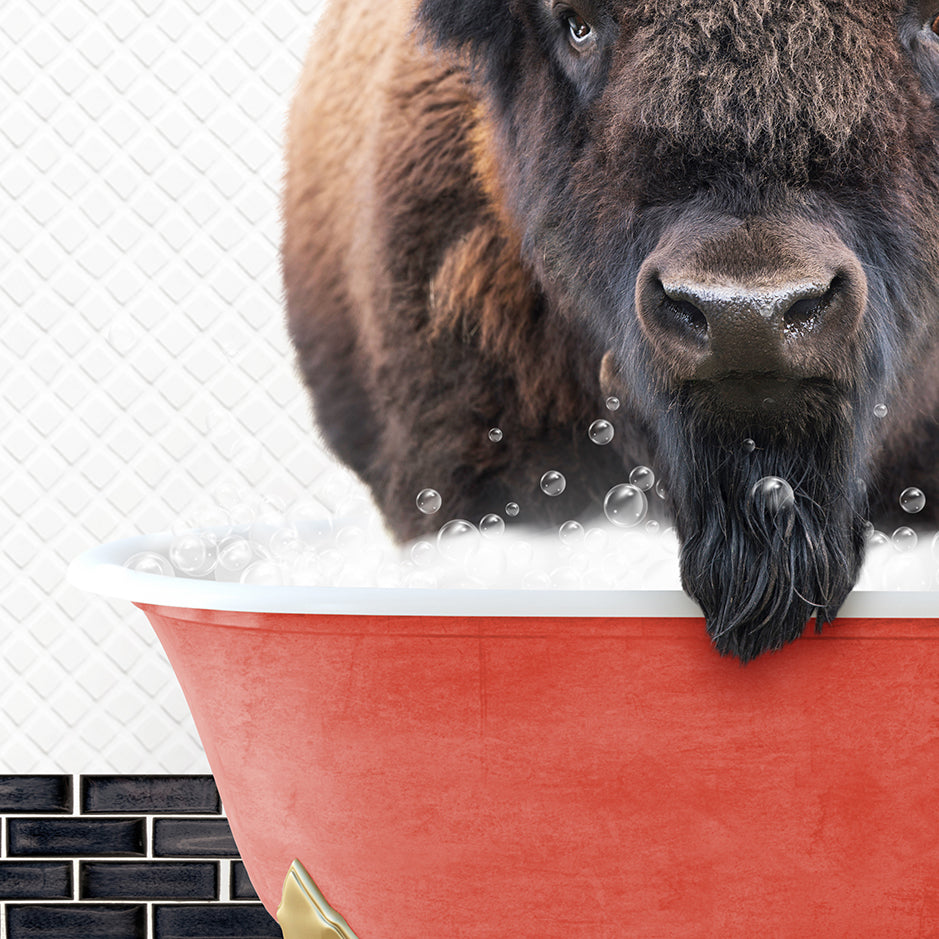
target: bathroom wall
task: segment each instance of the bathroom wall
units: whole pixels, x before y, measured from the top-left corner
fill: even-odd
[[[286,109],[321,3],[310,0],[4,0],[0,14],[0,567],[0,773],[175,774],[209,771],[174,677],[141,613],[130,605],[89,596],[64,583],[68,561],[94,543],[136,533],[163,530],[192,515],[192,504],[227,481],[287,499],[308,493],[337,471],[317,441],[283,328],[278,258],[281,155]]]

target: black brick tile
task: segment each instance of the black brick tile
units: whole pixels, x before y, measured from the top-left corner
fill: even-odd
[[[0,813],[69,813],[72,809],[72,781],[69,775],[0,775]]]
[[[10,818],[8,822],[8,856],[146,856],[146,824],[143,819],[53,818]]]
[[[105,905],[83,904],[53,905],[34,904],[23,906],[11,905],[7,907],[7,939],[146,939],[146,907],[138,905]]]
[[[231,876],[231,898],[234,900],[257,900],[258,896],[249,878],[245,867],[243,861],[237,861],[232,863]]]
[[[67,900],[72,898],[72,865],[68,862],[18,862],[0,861],[0,899],[62,899]]]
[[[176,776],[122,776],[81,776],[81,811],[87,813],[118,814],[217,814],[221,812],[221,803],[212,775]]]
[[[191,939],[195,937],[202,939],[282,939],[282,932],[276,922],[266,911],[262,905],[219,905],[214,906],[198,905],[154,906],[154,939]]]
[[[210,900],[218,898],[218,862],[103,862],[89,861],[81,863],[79,877],[80,899],[149,900]]]
[[[239,853],[226,819],[185,819],[163,818],[154,820],[153,845],[154,856],[167,857],[238,857]]]

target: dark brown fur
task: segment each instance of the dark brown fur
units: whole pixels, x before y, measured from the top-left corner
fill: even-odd
[[[291,336],[327,442],[369,485],[394,534],[407,539],[456,516],[475,520],[513,500],[523,506],[519,521],[553,522],[598,511],[603,493],[634,465],[658,461],[659,474],[693,498],[674,465],[683,446],[720,448],[765,429],[775,459],[789,466],[788,448],[815,454],[798,472],[829,465],[825,445],[839,448],[829,466],[847,468],[870,491],[872,514],[887,529],[910,521],[895,506],[900,489],[917,484],[928,496],[921,523],[939,521],[939,117],[939,45],[924,28],[939,0],[586,0],[576,5],[600,38],[591,56],[571,53],[559,10],[547,0],[429,0],[372,5],[358,0],[336,0],[324,15],[290,115],[283,260]],[[702,246],[694,263],[704,279],[737,271],[742,279],[783,279],[786,240],[803,225],[858,258],[850,292],[860,316],[850,332],[792,352],[800,383],[787,411],[766,415],[755,406],[731,421],[712,400],[724,387],[690,379],[676,357],[651,347],[633,305],[641,266],[671,232]],[[831,508],[849,530],[827,559],[853,583],[863,501]],[[614,445],[597,448],[585,436],[610,391],[622,396]],[[564,472],[569,487],[558,500],[541,497],[537,480],[547,468]],[[415,509],[415,495],[427,486],[443,494],[442,516],[427,518]],[[743,225],[723,247],[712,231],[727,220]],[[676,521],[681,536],[693,542],[690,506]],[[833,617],[844,588],[816,602]],[[878,422],[869,412],[884,399],[890,418]],[[493,425],[505,433],[497,446],[486,435]],[[793,637],[767,638],[757,652]]]
[[[441,523],[415,511],[415,494],[429,485],[441,492],[448,518],[502,510],[508,500],[520,501],[530,522],[541,473],[552,467],[569,475],[569,493],[548,507],[558,521],[573,516],[620,478],[622,461],[590,445],[579,422],[600,405],[599,355],[583,349],[574,331],[546,318],[543,296],[519,255],[519,237],[498,201],[500,185],[491,162],[491,131],[467,84],[466,68],[443,61],[415,43],[407,17],[400,17],[396,41],[390,43],[386,20],[381,34],[360,33],[356,49],[313,47],[292,113],[285,209],[284,267],[293,337],[304,374],[317,400],[317,417],[331,447],[369,483],[395,534],[408,538]],[[503,445],[494,448],[486,435],[493,425],[504,429]],[[353,8],[343,3],[336,15],[351,18]]]

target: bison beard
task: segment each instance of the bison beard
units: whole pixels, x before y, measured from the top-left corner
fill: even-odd
[[[814,614],[817,632],[833,618],[857,579],[863,553],[865,496],[860,478],[864,470],[856,456],[855,433],[847,420],[836,419],[824,430],[794,436],[791,428],[774,432],[760,431],[758,448],[748,454],[741,444],[747,436],[687,407],[679,409],[680,419],[668,420],[662,441],[671,469],[669,485],[681,542],[681,573],[684,590],[701,605],[714,646],[723,655],[734,655],[744,662],[798,638]],[[758,481],[771,475],[789,481],[795,495],[791,505],[780,507],[760,495]]]

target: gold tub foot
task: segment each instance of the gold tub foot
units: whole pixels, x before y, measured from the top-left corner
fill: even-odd
[[[282,899],[277,911],[276,918],[282,930],[284,939],[358,939],[345,921],[327,902],[299,860],[294,860],[284,881]]]

